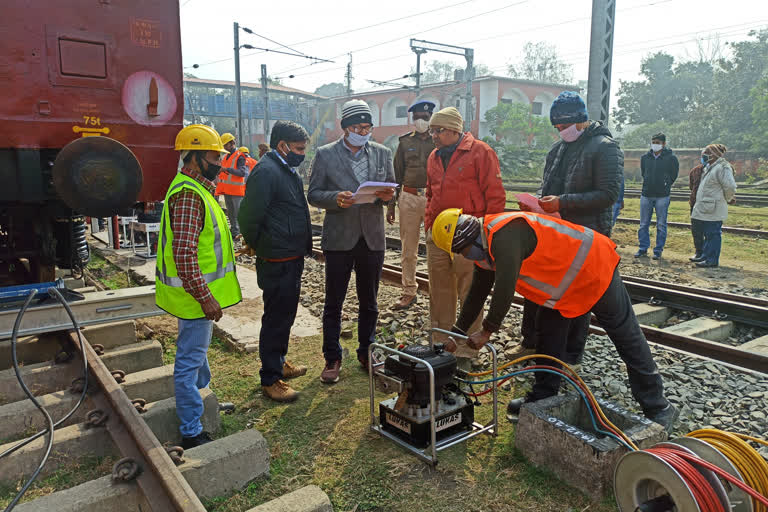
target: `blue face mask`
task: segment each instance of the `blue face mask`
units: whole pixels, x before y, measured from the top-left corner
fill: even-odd
[[[708,156],[706,155],[701,155],[701,162],[703,165],[707,165],[708,161]]]
[[[349,144],[356,147],[361,147],[365,145],[369,140],[372,134],[370,133],[363,135],[358,134],[350,131],[346,137]]]

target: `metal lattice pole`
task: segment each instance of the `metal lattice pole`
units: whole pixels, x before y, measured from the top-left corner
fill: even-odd
[[[590,119],[607,122],[609,115],[610,92],[616,0],[593,0],[592,7],[591,36],[588,83],[587,88],[587,108]]]

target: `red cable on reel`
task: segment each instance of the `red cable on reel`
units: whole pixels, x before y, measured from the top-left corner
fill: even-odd
[[[682,452],[671,448],[666,448],[656,447],[643,450],[657,456],[675,469],[681,476],[690,490],[696,502],[699,506],[702,512],[725,512],[725,511],[714,490],[709,483],[697,469],[682,456]]]

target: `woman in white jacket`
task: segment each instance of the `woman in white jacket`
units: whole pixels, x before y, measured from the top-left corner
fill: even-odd
[[[702,254],[696,263],[697,267],[707,268],[718,267],[721,247],[721,233],[723,221],[727,218],[728,204],[733,202],[735,192],[737,188],[732,167],[723,156],[728,149],[722,144],[710,144],[702,152],[701,161],[705,165],[697,193],[695,202],[691,215],[692,223],[696,223],[703,235],[704,240]]]

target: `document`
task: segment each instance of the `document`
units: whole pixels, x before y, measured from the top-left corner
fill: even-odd
[[[355,204],[373,203],[377,198],[375,193],[390,188],[394,188],[398,186],[398,183],[380,182],[367,181],[360,184],[353,197]]]
[[[514,195],[519,203],[528,207],[531,212],[534,213],[551,216],[557,218],[561,218],[560,214],[556,212],[552,213],[545,212],[541,207],[538,202],[538,198],[530,194],[526,193],[523,193]]]

